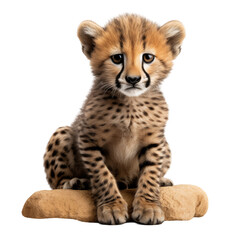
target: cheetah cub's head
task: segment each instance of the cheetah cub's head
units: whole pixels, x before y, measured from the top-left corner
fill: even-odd
[[[124,15],[110,21],[104,28],[91,21],[85,21],[81,23],[78,29],[78,36],[81,42],[83,52],[90,60],[93,73],[96,77],[96,82],[100,88],[114,92],[112,93],[120,92],[128,97],[138,96],[151,89],[158,87],[159,83],[167,76],[172,66],[172,61],[180,52],[181,48],[181,44],[185,36],[184,26],[178,21],[171,21],[160,27],[156,24],[142,17],[135,15]]]

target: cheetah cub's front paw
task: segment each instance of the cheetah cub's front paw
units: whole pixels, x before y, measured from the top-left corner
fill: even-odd
[[[147,202],[147,201],[142,199],[139,197],[140,198],[136,198],[133,203],[133,208],[132,219],[137,222],[144,224],[160,224],[164,221],[165,217],[164,218],[164,213],[160,207],[159,204],[152,202]]]
[[[111,225],[117,224],[121,224],[126,222],[128,218],[128,211],[127,204],[124,199],[121,198],[114,201],[115,202],[108,203],[98,207],[97,210],[98,221],[101,223],[106,224],[113,224]]]

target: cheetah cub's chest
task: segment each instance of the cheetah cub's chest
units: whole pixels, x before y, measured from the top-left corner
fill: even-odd
[[[106,162],[107,166],[111,169],[117,181],[121,181],[128,182],[130,181],[138,175],[139,171],[138,156],[137,158],[140,147],[139,140],[136,134],[132,134],[129,130],[123,133],[120,129],[115,129],[115,133],[105,148],[107,153],[106,158]]]
[[[120,164],[128,164],[128,162],[133,160],[136,156],[139,149],[139,143],[137,135],[132,134],[130,131],[126,132],[121,132],[119,129],[114,135],[112,139],[111,143],[108,148],[112,159]]]

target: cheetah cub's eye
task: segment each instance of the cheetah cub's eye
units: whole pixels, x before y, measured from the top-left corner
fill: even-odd
[[[146,53],[144,54],[143,55],[143,60],[144,62],[149,64],[149,63],[153,62],[153,61],[155,58],[155,56],[151,54]]]
[[[112,55],[111,58],[112,62],[115,64],[119,64],[123,63],[123,54],[114,54],[116,55]]]

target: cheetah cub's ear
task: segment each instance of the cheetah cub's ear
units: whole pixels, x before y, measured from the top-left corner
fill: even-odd
[[[92,21],[88,20],[87,21],[83,21],[78,28],[78,32],[77,33],[82,45],[82,50],[85,55],[90,59],[91,57],[91,53],[93,52],[95,44],[94,42],[96,38],[102,34],[103,30],[104,29],[97,24]]]
[[[181,22],[180,22],[176,20],[168,22],[161,27],[160,28],[160,32],[165,36],[167,40],[167,44],[169,44],[170,45],[173,57],[174,58],[180,53],[181,49],[181,44],[185,36],[185,32],[184,27]]]

